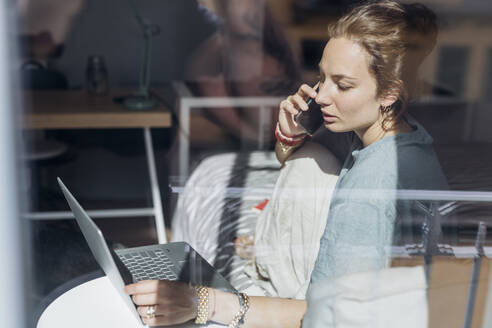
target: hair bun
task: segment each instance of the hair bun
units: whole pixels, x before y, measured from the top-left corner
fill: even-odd
[[[409,29],[415,31],[425,34],[431,34],[429,33],[437,34],[438,28],[437,17],[435,13],[426,6],[420,3],[411,3],[409,4],[402,4],[404,9],[407,22]]]

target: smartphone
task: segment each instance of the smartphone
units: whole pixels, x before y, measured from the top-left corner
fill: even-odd
[[[323,123],[324,121],[323,116],[320,105],[316,103],[316,101],[311,97],[307,102],[308,107],[309,107],[307,111],[300,111],[294,118],[297,124],[299,124],[310,136],[314,134]],[[314,89],[317,91],[318,88]]]

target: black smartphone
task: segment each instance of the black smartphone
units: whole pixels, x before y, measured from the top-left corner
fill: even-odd
[[[324,122],[323,116],[320,105],[316,103],[316,101],[311,97],[307,102],[308,107],[309,107],[307,111],[300,111],[294,118],[297,124],[299,124],[309,135],[313,135]]]

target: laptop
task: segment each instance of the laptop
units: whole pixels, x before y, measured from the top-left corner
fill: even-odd
[[[72,212],[96,260],[129,309],[141,321],[140,317],[129,295],[124,293],[124,286],[133,283],[143,280],[164,280],[179,281],[195,285],[202,285],[225,291],[236,293],[232,285],[221,275],[186,242],[177,242],[139,247],[113,250],[109,248],[100,230],[64,184],[59,177],[58,182]]]

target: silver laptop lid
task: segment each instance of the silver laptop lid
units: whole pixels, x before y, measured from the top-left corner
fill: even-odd
[[[140,317],[129,295],[124,292],[124,282],[104,238],[103,234],[63,183],[61,179],[56,178],[73,214],[94,256],[114,287],[132,312],[135,315],[139,322],[141,322]]]

